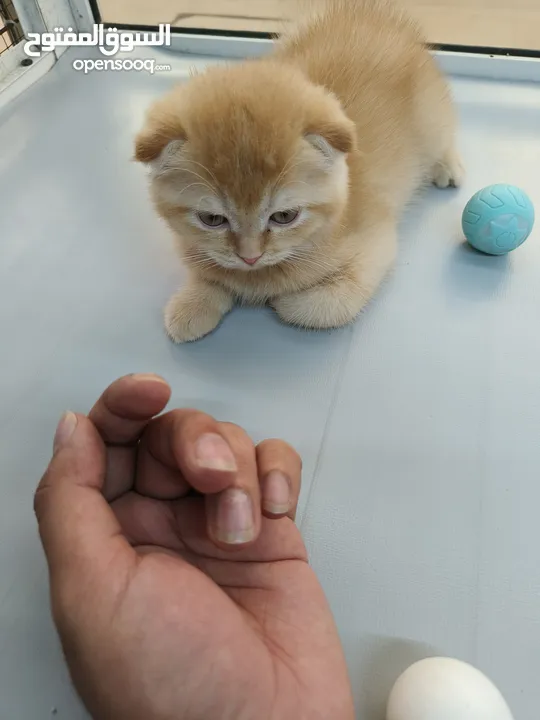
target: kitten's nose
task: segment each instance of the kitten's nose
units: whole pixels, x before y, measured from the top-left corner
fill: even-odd
[[[249,265],[253,265],[260,259],[261,255],[254,257],[247,257],[239,256],[245,263]]]

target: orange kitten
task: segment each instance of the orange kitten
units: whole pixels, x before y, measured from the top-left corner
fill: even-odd
[[[136,159],[151,166],[151,192],[158,211],[176,233],[180,254],[189,269],[189,283],[170,299],[165,312],[166,329],[175,342],[193,341],[212,331],[236,302],[271,303],[283,321],[306,328],[340,327],[354,320],[392,266],[396,253],[396,229],[400,214],[416,189],[429,179],[440,187],[459,184],[463,170],[454,145],[455,120],[449,92],[414,23],[386,0],[330,0],[324,10],[303,24],[268,57],[225,67],[212,67],[155,103],[136,142]]]

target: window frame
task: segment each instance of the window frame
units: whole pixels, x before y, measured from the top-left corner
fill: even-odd
[[[452,45],[436,45],[430,47],[445,74],[511,81],[540,82],[540,51]],[[257,57],[270,51],[276,37],[266,33],[172,28],[170,52],[207,57],[238,59]],[[28,32],[44,32],[58,25],[71,26],[78,32],[90,32],[94,24],[102,23],[97,0],[13,0],[26,36]],[[27,68],[20,65],[24,58],[22,42],[4,53],[0,66],[0,108],[47,72],[67,48],[63,47],[37,59]],[[107,27],[116,27],[125,31],[152,30],[156,28],[139,25],[103,23]],[[2,66],[10,65],[10,73],[2,72]]]
[[[4,58],[0,67],[0,109],[14,99],[48,72],[54,65],[57,59],[53,52],[33,60],[32,64],[28,66],[22,65],[23,60],[27,59],[23,46],[23,41],[3,53]]]
[[[67,48],[63,47],[55,49],[54,53],[49,53],[37,58],[28,58],[24,51],[24,39],[0,55],[0,108],[9,102],[48,72],[56,61]],[[69,0],[12,0],[25,37],[30,33],[42,33],[53,30],[55,26],[76,27],[74,15]]]
[[[540,51],[533,50],[476,46],[448,45],[429,45],[444,72],[451,75],[465,76],[498,80],[536,82],[540,82]],[[171,28],[171,45],[169,51],[190,55],[209,57],[240,59],[259,56],[271,50],[275,37],[268,33],[259,32],[223,31],[208,29]],[[90,31],[93,24],[102,22],[99,7],[99,0],[68,0],[81,24],[80,30]],[[155,30],[155,26],[132,25],[125,23],[103,23],[105,27],[116,27],[126,32],[133,31]]]

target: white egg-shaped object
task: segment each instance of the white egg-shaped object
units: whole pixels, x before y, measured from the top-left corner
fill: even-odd
[[[471,665],[455,659],[440,657],[434,657],[417,662],[408,668],[397,680],[389,696],[386,720],[514,720],[510,710],[501,693],[487,677]]]

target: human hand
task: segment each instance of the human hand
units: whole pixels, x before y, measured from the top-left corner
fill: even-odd
[[[50,574],[52,609],[73,681],[94,720],[352,720],[354,715],[347,672],[335,625],[321,588],[307,561],[305,546],[293,521],[300,485],[301,462],[294,450],[281,441],[269,440],[255,447],[242,429],[193,410],[174,410],[158,417],[170,399],[169,385],[157,376],[127,376],[111,384],[87,416],[67,414],[57,429],[54,455],[35,495],[35,507]],[[276,472],[289,478],[284,491]],[[205,436],[207,455],[202,454]]]

